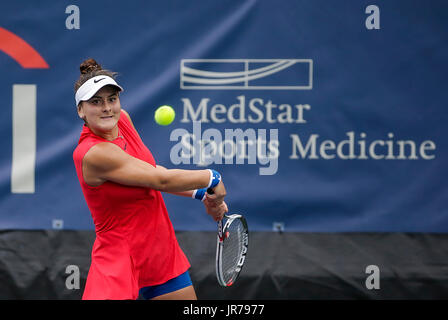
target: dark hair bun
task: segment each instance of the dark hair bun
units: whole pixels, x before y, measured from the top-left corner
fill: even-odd
[[[90,58],[82,62],[80,66],[80,70],[81,74],[87,74],[93,72],[93,71],[102,70],[102,68],[94,59]]]

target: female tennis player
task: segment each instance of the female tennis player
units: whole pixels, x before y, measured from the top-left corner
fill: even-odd
[[[78,178],[95,226],[96,238],[92,251],[92,259],[82,299],[136,299],[140,296],[145,299],[197,299],[188,271],[190,265],[178,243],[160,191],[196,198],[203,201],[206,211],[216,221],[220,220],[228,210],[224,199],[226,191],[219,173],[213,170],[169,170],[156,164],[152,154],[142,141],[134,126],[128,113],[121,109],[119,96],[123,88],[114,80],[116,73],[103,69],[95,60],[89,59],[80,64],[81,76],[75,84],[75,97],[78,114],[84,123],[78,145],[74,151],[73,156]],[[206,192],[207,188],[211,188],[215,193],[209,196]]]

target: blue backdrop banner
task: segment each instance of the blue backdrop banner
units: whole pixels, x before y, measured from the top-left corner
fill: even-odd
[[[226,200],[232,212],[242,212],[247,218],[250,230],[270,230],[280,227],[287,231],[341,232],[345,231],[448,232],[448,188],[445,179],[448,175],[446,88],[448,45],[448,5],[446,1],[363,1],[290,0],[286,1],[198,1],[32,1],[5,1],[0,12],[0,128],[2,151],[0,155],[0,229],[93,229],[93,224],[76,175],[72,154],[77,144],[83,123],[77,115],[73,87],[79,76],[79,65],[86,58],[94,58],[105,68],[119,73],[117,81],[124,89],[120,97],[122,106],[130,115],[139,133],[159,164],[169,168],[195,169],[212,168],[221,172],[228,194]],[[175,230],[214,230],[216,226],[199,201],[168,194],[163,194]],[[154,112],[160,105],[171,105],[177,113],[173,123],[163,127],[154,121]]]

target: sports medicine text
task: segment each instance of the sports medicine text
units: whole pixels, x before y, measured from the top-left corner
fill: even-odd
[[[222,104],[211,104],[209,98],[202,98],[196,106],[189,98],[182,98],[183,108],[181,123],[193,123],[192,133],[182,127],[171,131],[170,141],[178,142],[171,148],[170,157],[173,164],[195,164],[201,166],[207,166],[213,164],[260,164],[259,175],[274,175],[278,170],[278,159],[280,155],[279,128],[265,129],[246,128],[224,129],[224,133],[216,128],[208,128],[202,132],[202,127],[210,124],[222,124],[227,122],[232,125],[245,125],[262,123],[284,125],[306,125],[305,114],[311,110],[310,104],[275,104],[271,101],[265,101],[260,98],[253,98],[248,101],[244,95],[236,97],[237,103],[227,107]],[[397,139],[392,131],[385,133],[378,139],[372,139],[364,132],[347,131],[337,140],[327,139],[318,133],[304,134],[300,133],[288,134],[292,145],[289,149],[289,159],[328,160],[334,159],[351,160],[431,160],[435,158],[436,143],[431,140],[416,141],[409,139]]]

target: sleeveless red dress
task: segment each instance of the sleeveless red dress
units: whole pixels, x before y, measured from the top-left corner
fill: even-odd
[[[96,238],[92,251],[92,259],[82,299],[137,299],[139,288],[161,284],[185,272],[190,266],[189,262],[178,244],[164,201],[160,192],[151,188],[131,187],[108,181],[97,187],[88,186],[83,178],[82,169],[82,159],[89,149],[96,144],[102,142],[114,143],[130,155],[157,166],[151,153],[145,145],[125,114],[122,112],[118,123],[119,137],[111,142],[96,135],[84,124],[77,147],[74,151],[73,156],[78,178],[95,226]]]

